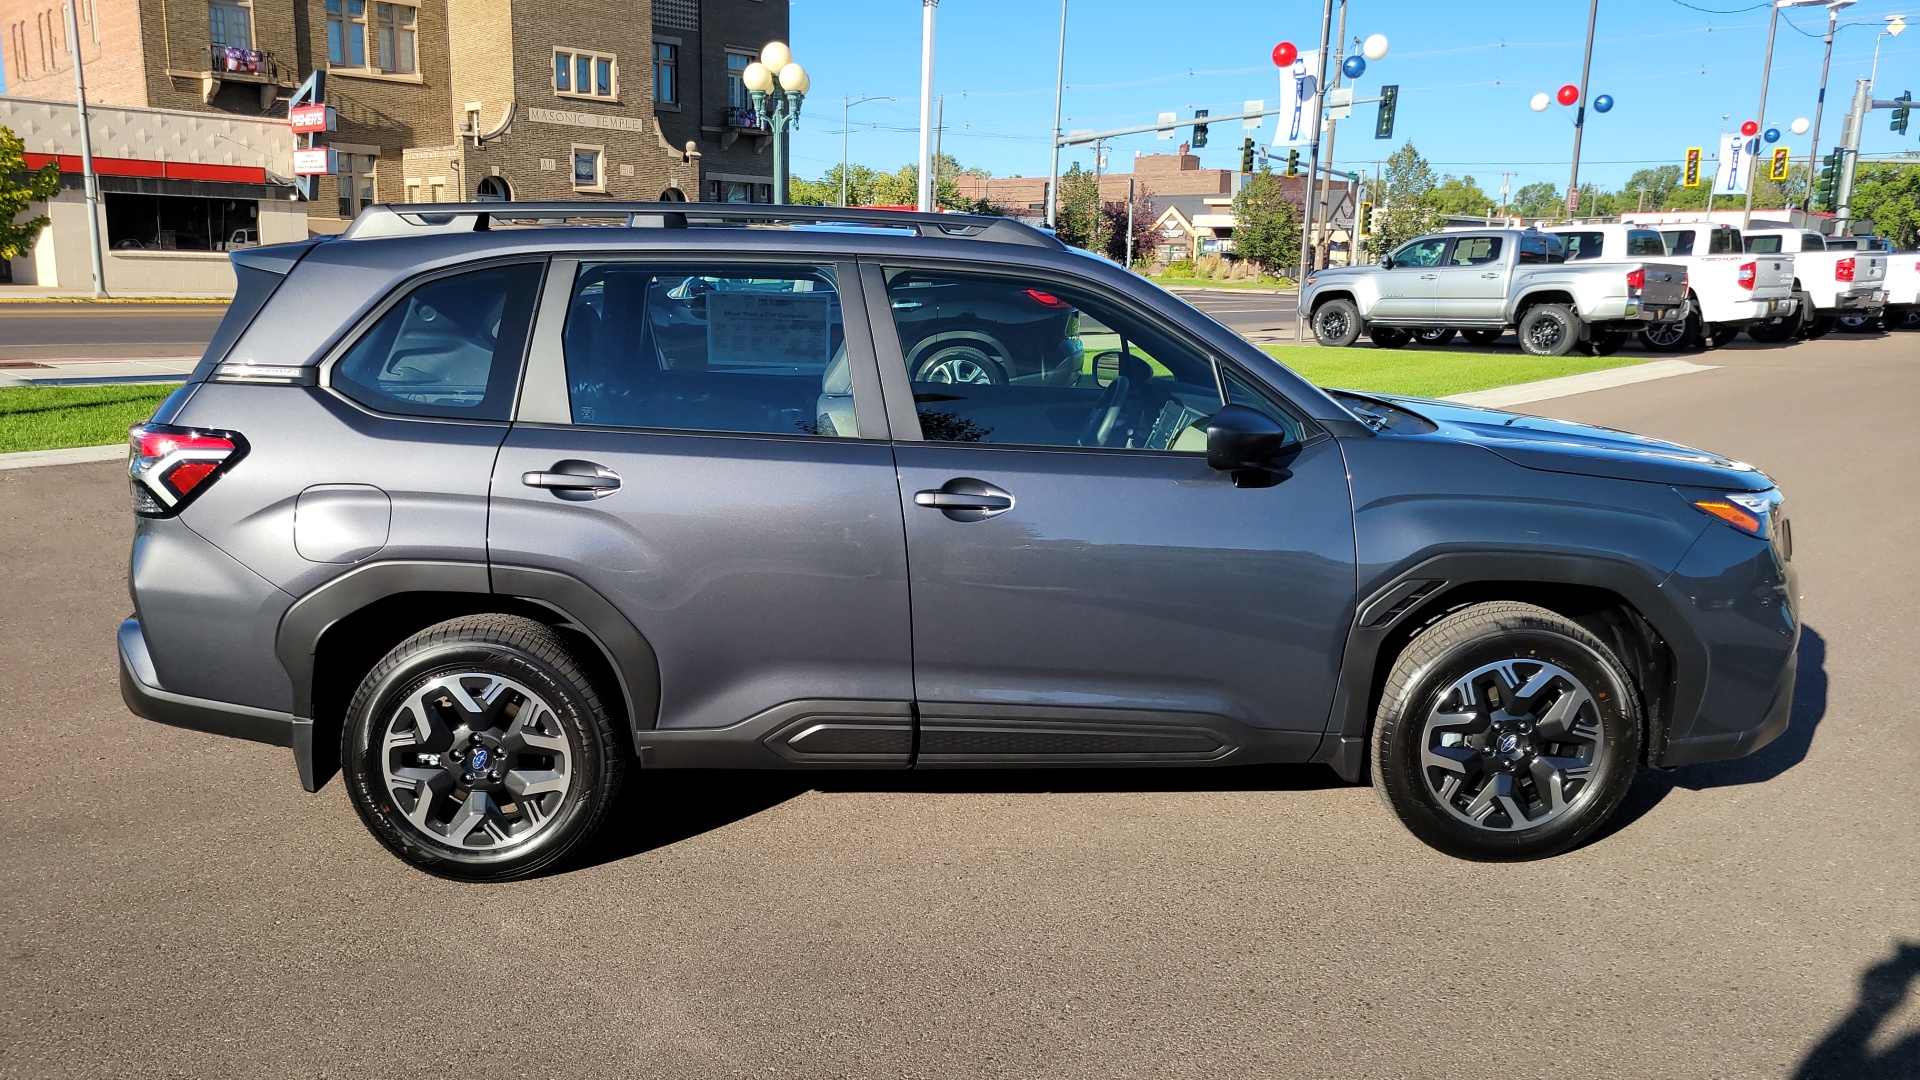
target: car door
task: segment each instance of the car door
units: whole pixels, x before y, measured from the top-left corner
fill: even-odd
[[[666,258],[555,259],[537,319],[520,406],[493,475],[489,544],[497,591],[513,573],[551,571],[573,576],[617,607],[653,651],[658,671],[658,715],[639,718],[655,727],[662,754],[686,744],[669,736],[694,731],[708,750],[731,738],[746,754],[703,763],[768,764],[758,746],[797,762],[906,765],[911,747],[911,671],[903,522],[857,278],[850,263]]]
[[[1439,276],[1438,269],[1445,257],[1451,242],[1448,237],[1430,237],[1411,241],[1391,254],[1392,266],[1377,275],[1381,297],[1367,318],[1399,322],[1431,318],[1435,313],[1435,289]]]
[[[1458,323],[1497,322],[1503,319],[1510,276],[1508,265],[1513,255],[1505,249],[1505,239],[1499,235],[1468,235],[1455,237],[1443,263],[1438,267],[1434,301],[1436,320],[1444,326]]]
[[[1351,510],[1341,448],[1246,373],[1216,361],[1177,328],[1113,295],[1059,275],[890,263],[863,266],[892,429],[906,525],[921,766],[1132,760],[1303,760],[1318,744],[1331,701],[1354,591]],[[1280,420],[1289,432],[1291,459],[1270,484],[1245,486],[1207,465],[1205,424],[1224,396]],[[962,381],[908,362],[949,340],[965,341],[991,359],[981,375]],[[1022,304],[1045,320],[996,317]]]

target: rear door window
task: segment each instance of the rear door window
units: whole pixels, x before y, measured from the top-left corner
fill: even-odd
[[[1665,242],[1659,233],[1649,230],[1632,230],[1627,233],[1626,252],[1627,257],[1659,257],[1667,254]]]
[[[1597,231],[1558,233],[1566,249],[1567,261],[1589,260],[1601,258],[1604,250],[1604,233]]]
[[[584,263],[578,271],[562,339],[572,419],[575,424],[708,432],[857,437],[841,303],[831,268],[810,266],[670,266],[626,262]]]
[[[1745,246],[1748,253],[1763,254],[1779,254],[1782,249],[1782,238],[1778,236],[1748,236],[1745,242]]]
[[[1824,237],[1817,233],[1802,233],[1802,251],[1820,251],[1825,250],[1827,246]]]
[[[530,262],[494,266],[430,279],[389,307],[331,369],[329,386],[375,411],[407,415],[502,421],[508,419],[524,350],[529,321],[543,266]]]
[[[1675,256],[1691,256],[1694,252],[1694,233],[1690,230],[1677,230],[1664,232],[1660,234],[1664,240],[1667,254]]]
[[[1479,266],[1499,261],[1502,251],[1502,237],[1469,236],[1456,239],[1448,266]]]
[[[1714,229],[1711,234],[1708,254],[1737,254],[1743,251],[1742,235],[1738,230],[1728,229]]]

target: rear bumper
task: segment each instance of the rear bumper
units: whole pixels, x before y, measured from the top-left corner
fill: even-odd
[[[135,715],[160,723],[225,736],[287,747],[294,745],[296,723],[293,715],[171,693],[156,686],[158,680],[138,618],[127,618],[118,629],[119,682],[124,702]]]
[[[1849,314],[1876,314],[1886,306],[1886,294],[1884,290],[1875,289],[1869,291],[1844,294],[1836,297],[1835,306],[1832,310]]]

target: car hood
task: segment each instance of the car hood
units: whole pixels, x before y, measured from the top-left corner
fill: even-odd
[[[1545,471],[1735,491],[1762,490],[1775,486],[1769,477],[1751,465],[1702,450],[1613,429],[1429,399],[1380,395],[1387,400],[1434,422],[1442,435],[1479,445],[1519,466]]]

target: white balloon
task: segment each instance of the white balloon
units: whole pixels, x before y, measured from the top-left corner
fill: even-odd
[[[1796,135],[1803,135],[1807,133],[1811,126],[1810,121],[1806,118],[1802,117],[1794,119],[1790,126],[1791,132]]]
[[[1543,112],[1547,110],[1551,103],[1552,99],[1549,94],[1544,93],[1537,93],[1531,100],[1531,107],[1534,112]]]
[[[1378,61],[1383,59],[1388,55],[1389,43],[1385,35],[1376,33],[1366,38],[1362,47],[1362,54],[1369,61]]]

